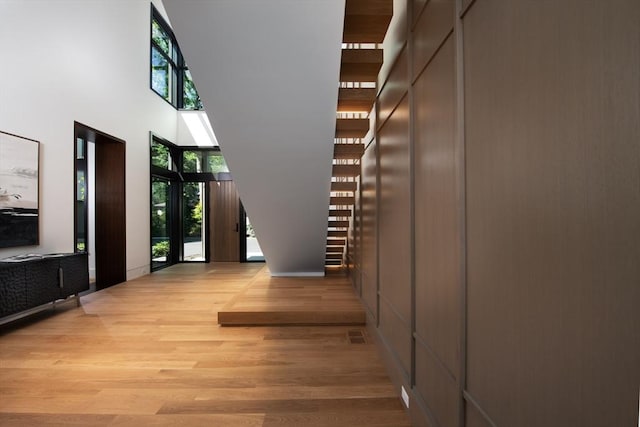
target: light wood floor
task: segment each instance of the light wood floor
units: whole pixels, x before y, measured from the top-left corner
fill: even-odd
[[[183,264],[83,297],[81,308],[71,303],[17,324],[0,327],[0,426],[282,426],[410,426],[409,421],[380,361],[375,348],[363,327],[339,326],[222,327],[217,325],[217,312],[260,274],[261,264]]]

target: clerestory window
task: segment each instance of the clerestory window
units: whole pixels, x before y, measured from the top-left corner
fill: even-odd
[[[191,75],[180,50],[172,30],[154,6],[151,4],[151,43],[150,66],[150,88],[177,109],[198,110],[203,108],[202,103],[193,82]]]

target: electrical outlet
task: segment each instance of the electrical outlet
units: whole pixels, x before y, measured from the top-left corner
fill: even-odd
[[[404,403],[407,408],[409,408],[409,396],[407,392],[404,387],[405,386],[401,386],[401,396]]]

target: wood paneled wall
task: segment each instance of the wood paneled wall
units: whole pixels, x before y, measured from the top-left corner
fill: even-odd
[[[362,297],[362,253],[361,249],[362,231],[362,201],[359,182],[357,182],[357,188],[354,194],[354,202],[352,215],[350,219],[350,225],[348,230],[347,249],[347,262],[354,287],[358,296]]]
[[[378,290],[377,285],[378,281],[377,232],[377,155],[376,143],[374,139],[367,147],[361,161],[360,190],[361,222],[362,226],[361,247],[361,282],[361,298],[373,323],[377,325]]]
[[[408,390],[414,425],[437,427],[632,426],[637,424],[640,375],[640,46],[640,3],[635,0],[542,2],[494,0],[408,0],[401,5],[389,31],[376,111],[375,138],[362,157],[359,240],[361,295],[369,315],[370,329],[377,337],[394,383]]]
[[[503,2],[495,0],[478,0],[464,16],[467,204],[467,391],[497,426],[630,426],[637,423],[638,388],[640,384],[640,131],[640,3],[636,1],[589,2]]]

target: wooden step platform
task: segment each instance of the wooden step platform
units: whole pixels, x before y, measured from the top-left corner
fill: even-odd
[[[218,312],[218,323],[223,326],[308,325],[364,325],[366,321],[365,312],[346,277],[271,277],[266,266],[247,287]]]

